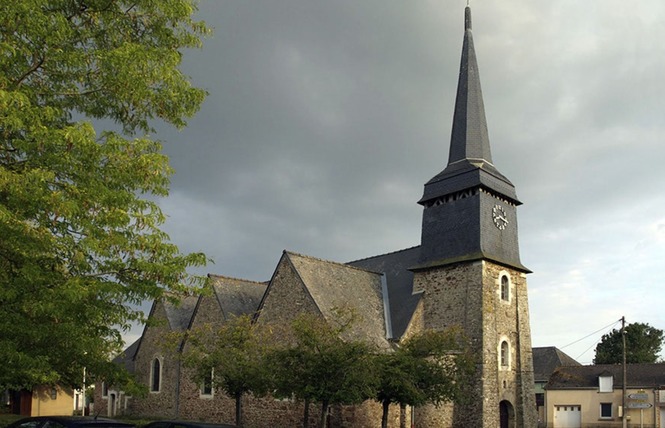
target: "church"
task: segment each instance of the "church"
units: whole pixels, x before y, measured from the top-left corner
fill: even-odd
[[[303,312],[318,314],[325,319],[335,316],[334,308],[349,307],[363,316],[355,330],[360,337],[383,349],[422,329],[440,330],[459,325],[470,340],[474,353],[479,355],[471,400],[463,406],[426,406],[410,409],[408,417],[414,427],[514,427],[531,428],[537,425],[526,275],[531,272],[520,262],[516,208],[521,204],[512,183],[493,164],[471,25],[471,10],[465,8],[463,44],[447,165],[424,185],[424,191],[418,203],[423,207],[421,242],[419,246],[395,251],[347,263],[332,262],[286,251],[282,255],[269,281],[260,282],[210,275],[214,294],[187,298],[178,307],[155,301],[149,317],[165,321],[147,325],[140,340],[126,350],[123,363],[150,387],[148,396],[131,398],[103,385],[97,389],[95,404],[100,414],[124,414],[233,423],[234,401],[220,392],[194,384],[175,356],[160,348],[160,338],[172,331],[180,331],[206,323],[221,323],[238,314],[256,314],[256,322],[266,323],[289,320]],[[291,427],[301,425],[302,403],[247,397],[243,403],[246,426],[269,427]],[[380,419],[380,406],[376,402],[331,411],[330,426],[375,427]],[[398,426],[399,415],[391,414],[391,426]]]

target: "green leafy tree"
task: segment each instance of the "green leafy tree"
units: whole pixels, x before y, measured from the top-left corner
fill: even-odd
[[[121,331],[143,315],[135,305],[145,300],[176,294],[198,280],[187,275],[186,268],[207,262],[203,254],[182,254],[160,228],[165,218],[153,196],[166,196],[172,171],[159,143],[147,137],[155,118],[180,128],[198,109],[206,93],[194,87],[178,69],[184,49],[200,47],[200,37],[208,32],[204,24],[191,19],[196,7],[191,0],[14,0],[0,2],[0,362],[0,388],[19,388],[57,382],[80,385],[84,366],[90,378],[109,377],[115,366],[106,363],[110,355],[122,349]],[[96,130],[88,119],[106,119],[118,132]]]
[[[653,327],[645,323],[632,323],[625,326],[626,344],[626,363],[654,363],[659,360],[659,356],[663,343],[663,331]],[[623,360],[623,343],[621,330],[613,329],[610,333],[603,335],[595,350],[594,364],[621,364]]]
[[[322,404],[318,427],[326,428],[329,406],[336,404],[359,404],[373,396],[378,380],[378,375],[373,359],[373,349],[362,341],[343,339],[344,334],[351,326],[354,320],[352,315],[339,311],[339,319],[328,322],[320,317],[312,314],[302,314],[292,322],[292,345],[272,352],[272,369],[275,379],[275,395],[282,397],[293,397],[305,401],[304,427],[308,427],[309,413],[309,403],[316,402]]]
[[[215,328],[208,325],[189,331],[187,340],[188,348],[184,355],[185,366],[195,368],[195,378],[196,382],[211,380],[213,387],[234,398],[236,407],[235,424],[239,427],[243,427],[242,406],[242,397],[249,392],[258,397],[265,395],[272,389],[272,380],[267,360],[273,342],[270,330],[253,324],[251,316],[243,315],[231,319],[219,327]]]
[[[382,405],[382,428],[388,427],[388,414],[390,404],[399,404],[402,412],[407,405],[420,406],[428,403],[438,405],[444,402],[463,402],[466,397],[466,391],[475,370],[475,363],[464,338],[456,328],[441,332],[429,330],[414,335],[407,339],[393,353],[377,354],[375,364],[379,367],[380,383],[375,397]],[[401,419],[401,425],[404,426],[405,421]]]

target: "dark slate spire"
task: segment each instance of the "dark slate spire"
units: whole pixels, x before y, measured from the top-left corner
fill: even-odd
[[[492,164],[490,145],[478,67],[473,41],[470,6],[465,8],[465,28],[458,84],[451,138],[448,164],[446,169],[430,180],[425,186],[425,192],[419,203],[426,205],[436,199],[468,188],[480,186],[500,194],[512,202],[519,204],[513,185]]]
[[[484,106],[478,68],[473,41],[470,7],[465,8],[465,29],[455,109],[450,147],[449,164],[466,159],[471,159],[492,163]]]
[[[519,260],[516,206],[520,205],[513,184],[494,167],[492,160],[486,118],[472,33],[470,7],[465,8],[465,24],[463,45],[450,144],[449,160],[446,168],[425,184],[423,196],[419,202],[424,208],[419,264],[415,269],[422,269],[465,261],[480,260],[492,260],[506,266],[510,266],[522,271],[528,271]]]

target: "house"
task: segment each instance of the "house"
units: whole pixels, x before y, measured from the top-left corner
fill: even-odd
[[[571,366],[581,366],[581,364],[566,354],[556,347],[536,347],[532,349],[533,356],[534,376],[536,400],[538,415],[539,426],[544,426],[546,421],[545,412],[545,386],[553,373],[560,367]]]
[[[471,9],[466,6],[461,61],[447,166],[424,185],[424,192],[418,203],[423,207],[421,242],[419,246],[386,253],[347,263],[328,261],[287,251],[283,252],[269,281],[257,282],[211,275],[215,295],[186,298],[179,307],[167,302],[155,302],[150,314],[151,323],[146,328],[133,358],[135,374],[151,389],[147,397],[130,399],[126,412],[139,416],[158,416],[233,422],[233,413],[229,398],[203,385],[196,385],[179,363],[176,354],[186,348],[187,342],[175,350],[163,346],[163,338],[169,334],[206,322],[221,323],[231,314],[252,313],[257,323],[284,322],[300,313],[309,312],[328,320],[335,316],[334,307],[354,307],[362,317],[349,334],[389,351],[389,345],[424,329],[443,330],[452,327],[462,328],[479,358],[472,387],[474,397],[463,405],[422,406],[401,415],[395,408],[390,416],[391,426],[396,426],[399,417],[408,417],[416,427],[533,427],[537,426],[526,275],[531,272],[520,262],[516,206],[521,205],[513,184],[493,165],[471,24]],[[302,404],[288,400],[258,399],[245,397],[244,417],[251,426],[290,427],[301,424]],[[330,416],[330,426],[374,427],[380,419],[380,405],[368,402],[362,405],[335,408]]]
[[[665,427],[665,364],[627,364],[626,369],[626,401],[623,403],[623,365],[595,365],[559,367],[552,375],[546,386],[546,415],[547,427],[621,427],[623,423],[622,418],[625,414],[629,427]]]
[[[50,386],[44,385],[35,387],[31,390],[9,391],[9,407],[10,413],[25,416],[37,416],[54,415],[71,416],[74,411],[74,389],[57,385]]]

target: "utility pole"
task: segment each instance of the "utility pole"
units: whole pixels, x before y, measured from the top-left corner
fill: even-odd
[[[622,342],[622,348],[623,378],[622,385],[623,383],[622,394],[622,427],[627,428],[626,405],[627,386],[627,382],[626,355],[626,344],[625,321],[625,316],[622,316],[621,320],[622,324],[621,330]]]

